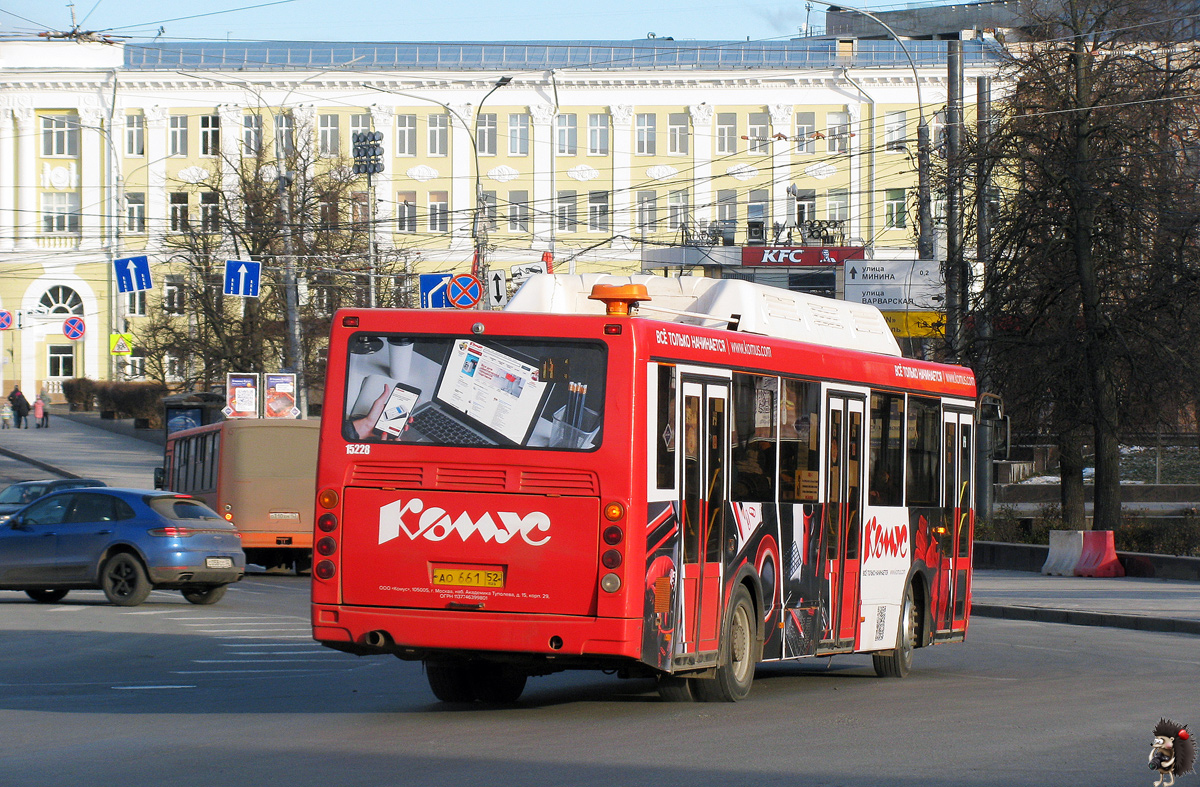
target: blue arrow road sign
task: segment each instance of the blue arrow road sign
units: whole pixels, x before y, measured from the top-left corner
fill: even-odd
[[[261,263],[254,261],[226,260],[225,265],[224,294],[242,297],[258,297],[261,268]]]
[[[148,256],[138,256],[134,257],[117,259],[113,262],[119,293],[147,290],[152,288],[150,269]]]
[[[420,274],[419,278],[420,296],[420,308],[450,308],[451,306],[447,298],[446,286],[453,274]]]

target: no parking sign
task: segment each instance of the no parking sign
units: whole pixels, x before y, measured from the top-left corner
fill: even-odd
[[[65,320],[63,324],[63,333],[69,340],[77,340],[82,339],[86,331],[86,327],[83,318],[74,316]]]

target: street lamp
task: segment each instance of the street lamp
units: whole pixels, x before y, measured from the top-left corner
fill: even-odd
[[[470,139],[474,161],[475,206],[473,214],[471,234],[473,243],[472,275],[486,276],[486,227],[482,219],[484,207],[478,139],[471,125],[456,111],[449,105],[436,99],[404,91],[388,90],[364,83],[362,87],[389,94],[398,95],[425,101],[441,106],[458,121]],[[493,85],[474,108],[473,114],[476,123],[485,101],[499,88],[509,85],[514,79],[510,76],[501,76]]]

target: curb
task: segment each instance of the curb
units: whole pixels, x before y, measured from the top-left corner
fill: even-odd
[[[41,461],[21,454],[6,448],[0,447],[0,454],[13,459],[36,467],[64,478],[74,479],[83,477]]]
[[[984,617],[1063,624],[1116,628],[1144,631],[1200,635],[1200,620],[1161,618],[1115,613],[1106,613],[1038,607],[1008,606],[972,603],[970,613]]]

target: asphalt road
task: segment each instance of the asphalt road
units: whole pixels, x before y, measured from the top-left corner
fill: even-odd
[[[975,618],[968,643],[918,650],[915,673],[905,680],[878,680],[863,656],[761,666],[750,699],[733,705],[660,703],[651,683],[584,671],[532,679],[519,706],[445,706],[433,700],[419,666],[387,657],[359,658],[322,649],[311,642],[307,620],[307,578],[259,573],[234,586],[218,605],[191,606],[176,592],[155,591],[143,606],[125,609],[106,605],[99,591],[76,591],[57,604],[37,605],[18,593],[0,591],[0,786],[109,784],[137,787],[165,784],[346,787],[400,785],[604,785],[935,785],[1153,784],[1146,762],[1152,725],[1162,714],[1200,727],[1200,641],[1190,636]]]

